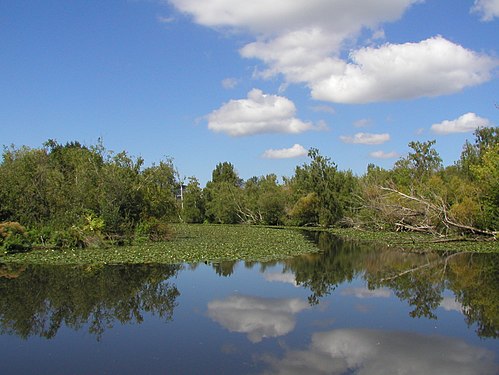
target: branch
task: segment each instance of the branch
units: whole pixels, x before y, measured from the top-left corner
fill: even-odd
[[[421,197],[420,198],[403,193],[393,188],[379,187],[382,190],[394,193],[408,200],[414,201],[424,205],[427,208],[425,217],[427,218],[430,211],[435,212],[440,218],[441,223],[447,227],[447,228],[452,227],[476,234],[491,236],[496,239],[499,232],[497,231],[493,231],[485,230],[470,226],[454,222],[448,216],[446,206],[443,200],[440,197],[441,203],[440,207],[434,204]],[[416,231],[423,231],[431,229],[431,226],[419,226],[417,227],[402,223],[396,223],[395,226]]]

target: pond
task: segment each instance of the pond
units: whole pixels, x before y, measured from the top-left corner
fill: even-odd
[[[65,266],[0,266],[0,373],[5,374],[382,374],[497,374],[499,370],[499,254],[425,254],[405,253],[387,248],[339,240],[326,233],[314,233],[313,237],[322,252],[271,263],[228,262],[173,265]]]

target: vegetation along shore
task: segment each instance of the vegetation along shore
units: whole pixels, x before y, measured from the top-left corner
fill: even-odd
[[[392,169],[387,170],[371,164],[361,177],[338,169],[335,163],[315,149],[309,149],[309,161],[296,167],[294,175],[280,179],[274,174],[242,180],[231,162],[220,162],[213,170],[211,179],[203,188],[195,177],[190,177],[188,183],[181,181],[171,158],[145,168],[144,159],[108,150],[100,143],[88,146],[75,141],[64,144],[49,139],[41,148],[4,147],[0,169],[0,262],[25,261],[82,262],[156,262],[160,263],[223,259],[264,260],[317,250],[298,231],[276,228],[298,228],[329,230],[342,237],[383,241],[388,245],[414,250],[435,249],[497,252],[499,227],[499,127],[477,128],[474,141],[463,144],[460,160],[444,168],[434,141],[408,143],[412,151],[397,161]],[[247,224],[237,226],[216,224]]]

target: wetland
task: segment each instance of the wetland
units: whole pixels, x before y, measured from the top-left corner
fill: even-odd
[[[282,243],[282,248],[293,246],[285,232],[290,231],[294,243],[300,244],[298,251],[268,258],[239,260],[229,257],[209,260],[155,263],[59,262],[11,262],[0,265],[0,334],[2,366],[4,373],[29,374],[119,374],[210,373],[277,374],[307,373],[314,374],[385,374],[389,373],[494,374],[498,371],[499,295],[499,254],[443,251],[423,253],[403,250],[378,243],[343,240],[325,231],[296,231],[272,229],[277,233],[275,243]],[[221,254],[230,254],[230,249],[239,245],[218,238]],[[263,230],[259,246],[275,245]],[[205,238],[207,247],[213,247],[209,238]]]

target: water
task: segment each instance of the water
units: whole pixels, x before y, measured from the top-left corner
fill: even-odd
[[[393,374],[498,374],[499,283],[497,255],[406,254],[393,250],[342,242],[323,234],[315,238],[323,253],[268,264],[233,262],[170,266],[153,265],[83,267],[0,267],[0,374]]]

